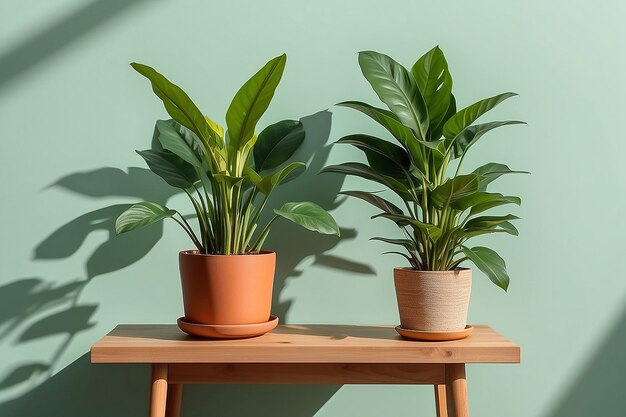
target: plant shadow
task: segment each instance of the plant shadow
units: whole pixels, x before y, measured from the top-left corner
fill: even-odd
[[[582,367],[582,371],[574,381],[555,407],[552,412],[547,414],[551,417],[587,417],[595,415],[605,417],[624,417],[623,393],[624,395],[623,377],[626,373],[626,361],[623,356],[626,351],[626,307],[617,318],[616,323],[610,330],[604,340],[600,341],[599,346],[592,358]]]
[[[95,278],[124,268],[142,259],[162,237],[163,227],[159,223],[130,234],[116,236],[114,230],[115,219],[129,204],[116,204],[86,213],[60,227],[37,245],[33,252],[34,259],[44,261],[68,259],[76,254],[91,233],[105,231],[108,237],[85,258],[83,276],[61,284],[39,277],[33,277],[17,280],[0,287],[0,343],[12,344],[12,348],[19,349],[20,344],[50,336],[61,336],[61,343],[54,348],[51,360],[17,363],[14,369],[0,369],[0,415],[13,416],[43,415],[72,417],[77,416],[134,415],[145,412],[149,372],[146,366],[120,365],[90,365],[88,353],[53,375],[61,357],[77,334],[94,326],[98,305],[81,303],[80,296],[85,287]],[[284,416],[313,416],[340,386],[321,386],[250,385],[230,386],[215,385],[211,386],[190,386],[185,390],[184,415],[242,416],[254,414]],[[266,245],[279,253],[275,284],[273,311],[284,320],[294,300],[281,300],[281,294],[288,280],[300,276],[299,266],[305,258],[313,257],[313,262],[324,267],[368,275],[374,274],[372,267],[325,253],[346,239],[354,239],[356,230],[342,230],[342,237],[325,236],[306,231],[285,222],[277,224]],[[129,168],[127,172],[114,168],[102,168],[93,171],[71,174],[50,185],[92,199],[120,197],[154,201],[164,204],[180,191],[169,187],[146,169]],[[336,197],[343,183],[343,177],[326,177],[321,185],[317,174],[328,158],[329,148],[326,144],[330,134],[331,112],[324,111],[301,119],[308,137],[297,155],[312,155],[307,172],[278,192],[272,197],[274,205],[287,201],[313,200],[328,210],[338,207]]]

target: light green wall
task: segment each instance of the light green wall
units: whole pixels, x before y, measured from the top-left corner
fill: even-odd
[[[476,271],[470,313],[471,323],[488,323],[523,346],[521,366],[469,366],[470,409],[475,417],[546,417],[621,416],[626,342],[626,282],[623,277],[624,137],[625,84],[624,7],[621,1],[264,1],[58,1],[24,0],[0,6],[0,119],[1,123],[0,208],[0,416],[129,416],[145,413],[147,390],[146,367],[91,366],[86,355],[91,344],[118,323],[173,323],[182,312],[175,251],[190,246],[176,225],[166,224],[162,240],[160,227],[115,239],[110,235],[111,219],[120,208],[99,209],[147,198],[167,200],[172,207],[186,202],[144,171],[141,159],[131,151],[149,146],[154,120],[166,115],[146,84],[127,64],[135,60],[153,65],[183,86],[207,114],[221,118],[236,88],[269,58],[285,51],[288,55],[286,74],[263,124],[283,118],[303,118],[308,132],[307,151],[317,151],[310,172],[298,183],[289,184],[279,198],[313,198],[330,209],[345,229],[343,241],[305,233],[289,225],[278,226],[268,246],[279,250],[275,310],[289,323],[398,323],[391,272],[401,259],[379,256],[386,246],[368,241],[372,235],[392,233],[385,221],[369,221],[370,208],[354,200],[333,206],[337,191],[366,183],[315,174],[324,163],[344,161],[355,152],[323,146],[349,132],[378,132],[369,120],[331,104],[347,99],[376,100],[356,66],[356,53],[364,48],[385,52],[406,65],[438,43],[447,55],[455,81],[455,94],[461,104],[511,89],[521,94],[495,111],[494,117],[526,119],[528,126],[508,128],[483,139],[467,162],[469,168],[491,160],[532,171],[532,175],[501,179],[500,189],[523,196],[519,238],[488,238],[507,260],[512,283],[506,295]],[[197,387],[186,390],[183,410],[186,416],[433,416],[431,388],[378,386],[314,387]]]

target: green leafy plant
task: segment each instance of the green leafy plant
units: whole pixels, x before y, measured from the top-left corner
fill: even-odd
[[[234,97],[226,113],[227,130],[203,114],[185,92],[151,67],[136,63],[131,64],[136,71],[150,80],[153,90],[172,119],[157,121],[155,133],[158,139],[158,149],[138,151],[152,171],[172,186],[183,190],[191,200],[198,222],[198,231],[194,230],[185,217],[177,211],[152,202],[139,202],[120,215],[116,222],[117,234],[137,229],[167,218],[173,219],[185,230],[201,254],[243,254],[259,252],[274,222],[280,218],[289,220],[307,229],[325,234],[339,234],[338,226],[330,214],[312,202],[289,202],[274,211],[274,215],[260,231],[256,229],[269,197],[276,187],[302,173],[306,167],[303,162],[286,163],[305,140],[305,131],[300,121],[284,120],[266,127],[257,136],[255,130],[257,123],[268,107],[282,76],[287,61],[284,54],[271,60],[242,86]]]
[[[453,270],[466,260],[472,262],[498,286],[506,291],[509,281],[504,261],[494,250],[484,247],[468,247],[465,242],[473,237],[491,233],[519,234],[511,221],[519,218],[511,214],[503,216],[483,215],[489,209],[508,204],[521,204],[520,198],[487,191],[487,185],[502,175],[523,171],[513,171],[503,164],[488,163],[467,174],[460,174],[462,163],[469,149],[487,132],[502,126],[524,123],[519,121],[497,121],[473,124],[483,115],[503,101],[517,94],[505,93],[481,100],[458,111],[452,90],[452,80],[446,59],[439,47],[435,47],[417,60],[410,71],[386,55],[371,51],[359,53],[359,64],[364,76],[380,99],[389,109],[381,109],[362,102],[352,101],[343,102],[338,105],[358,110],[382,125],[399,144],[365,134],[355,134],[343,137],[336,143],[353,145],[364,153],[367,163],[351,162],[326,167],[322,172],[332,172],[361,177],[383,185],[397,195],[403,203],[403,209],[374,192],[358,191],[347,191],[343,193],[366,201],[383,211],[371,218],[382,217],[395,222],[404,233],[404,238],[371,238],[403,247],[405,252],[387,252],[405,256],[414,270]]]

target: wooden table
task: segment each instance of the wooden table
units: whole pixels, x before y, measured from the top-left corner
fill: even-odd
[[[257,338],[237,340],[203,340],[191,338],[178,329],[177,325],[120,325],[91,348],[91,363],[147,363],[152,365],[150,417],[179,417],[183,383],[332,384],[433,384],[438,417],[468,417],[468,408],[465,363],[520,363],[520,348],[487,326],[476,326],[472,335],[464,340],[445,342],[418,342],[401,339],[392,326],[306,325],[280,325],[272,332]]]

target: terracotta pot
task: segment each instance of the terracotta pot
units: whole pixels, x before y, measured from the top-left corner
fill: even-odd
[[[408,268],[394,268],[394,280],[401,323],[401,327],[407,329],[432,332],[458,330],[464,329],[467,323],[467,314],[471,289],[472,275],[470,269],[462,268],[451,271],[419,271]]]
[[[196,251],[182,251],[179,255],[179,260],[185,315],[186,321],[203,324],[229,325],[262,323],[269,320],[271,307],[276,258],[275,252],[263,250],[260,254],[240,255],[211,255],[201,254]]]

